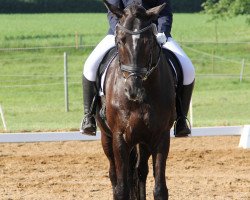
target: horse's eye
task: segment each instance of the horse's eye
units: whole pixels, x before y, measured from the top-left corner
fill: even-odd
[[[123,37],[122,39],[121,37],[121,41],[124,45],[126,42],[126,37]]]

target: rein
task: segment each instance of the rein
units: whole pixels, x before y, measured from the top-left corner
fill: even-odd
[[[159,55],[156,63],[155,66],[151,67],[140,67],[132,65],[127,65],[121,64],[120,59],[119,62],[120,70],[122,71],[123,77],[125,80],[126,83],[127,79],[133,76],[137,76],[137,77],[141,78],[142,81],[146,81],[148,78],[152,73],[158,66],[160,59],[162,50],[162,46],[161,44]],[[126,33],[130,34],[131,35],[137,35],[142,33],[150,29],[153,29],[153,32],[156,33],[156,25],[152,23],[153,24],[148,25],[148,26],[137,31],[132,31],[126,28],[119,23],[118,22],[117,26]],[[124,71],[129,73],[130,74],[126,77],[124,73]]]

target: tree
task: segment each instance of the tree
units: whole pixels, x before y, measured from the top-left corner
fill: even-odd
[[[212,14],[214,20],[222,17],[231,17],[239,15],[247,15],[248,17],[248,22],[250,22],[249,13],[250,15],[250,0],[206,0],[206,2],[202,4],[203,7],[206,13],[211,14]]]

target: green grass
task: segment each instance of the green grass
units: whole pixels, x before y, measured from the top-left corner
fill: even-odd
[[[70,112],[66,113],[65,111],[64,98],[64,80],[63,76],[64,72],[63,63],[63,50],[56,52],[52,51],[18,52],[18,58],[14,58],[17,52],[11,52],[5,53],[5,59],[9,61],[0,67],[2,69],[0,85],[0,103],[4,108],[8,128],[12,131],[25,130],[29,131],[50,130],[67,130],[76,129],[79,125],[82,115],[82,101],[81,82],[82,64],[88,53],[84,51],[78,51],[71,50],[68,55],[69,69],[69,92]],[[0,130],[2,128],[0,124]]]
[[[6,15],[0,15],[0,48],[9,47],[41,46],[66,45],[75,45],[75,34],[82,35],[83,36],[84,44],[95,44],[107,33],[108,27],[108,23],[106,18],[106,14],[24,14]],[[215,22],[208,22],[210,18],[209,16],[200,14],[175,14],[172,33],[175,39],[181,42],[201,41],[216,42],[214,41],[223,42],[249,42],[250,36],[250,29],[245,22],[245,17],[242,16],[225,21],[219,21],[217,25],[217,30],[215,27]]]
[[[199,126],[232,125],[249,124],[250,114],[250,54],[250,43],[236,43],[238,42],[250,42],[250,28],[245,22],[245,17],[234,18],[229,21],[222,21],[218,22],[216,35],[214,22],[208,23],[209,16],[198,14],[176,14],[174,20],[172,35],[182,46],[192,60],[196,68],[197,77],[193,99],[194,125]],[[93,47],[85,47],[78,49],[70,48],[17,51],[0,51],[0,103],[3,107],[9,131],[34,131],[45,130],[49,131],[62,130],[77,130],[82,117],[82,102],[81,81],[82,67],[85,60]],[[105,14],[37,14],[33,15],[0,15],[0,48],[63,46],[75,46],[75,32],[83,37],[82,45],[97,44],[106,33],[108,26]],[[66,50],[68,54],[69,76],[69,92],[70,112],[65,113],[63,75],[63,54]],[[242,59],[245,59],[244,79],[242,83],[239,82],[239,77]],[[210,43],[195,43],[198,41],[213,42],[217,40],[218,44]],[[225,44],[219,42],[237,42],[232,44]],[[221,75],[219,76],[203,76],[208,74]],[[0,121],[0,131],[4,130]]]
[[[249,124],[250,110],[250,101],[249,103],[250,93],[249,87],[250,85],[250,80],[246,80],[240,83],[237,79],[211,79],[201,78],[197,77],[196,85],[193,97],[193,106],[194,126],[205,126],[228,125],[238,125]]]
[[[0,40],[1,48],[6,47],[20,47],[43,46],[66,45],[75,45],[75,38],[76,32],[79,36],[82,35],[85,44],[95,44],[106,34],[108,25],[105,14],[17,14],[13,15],[0,15]]]

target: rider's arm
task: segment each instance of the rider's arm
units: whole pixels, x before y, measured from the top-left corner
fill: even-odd
[[[108,14],[107,14],[110,27],[109,30],[108,34],[110,34],[114,35],[115,31],[115,27],[118,22],[118,20],[116,16],[108,10]],[[115,6],[120,8],[124,8],[122,1],[123,0],[108,0],[108,2]]]
[[[158,32],[161,33],[166,33],[164,34],[168,37],[172,36],[169,34],[171,33],[172,23],[172,11],[171,4],[170,0],[158,0],[158,4],[160,5],[164,3],[166,3],[166,4],[165,8],[161,11],[158,20]]]

